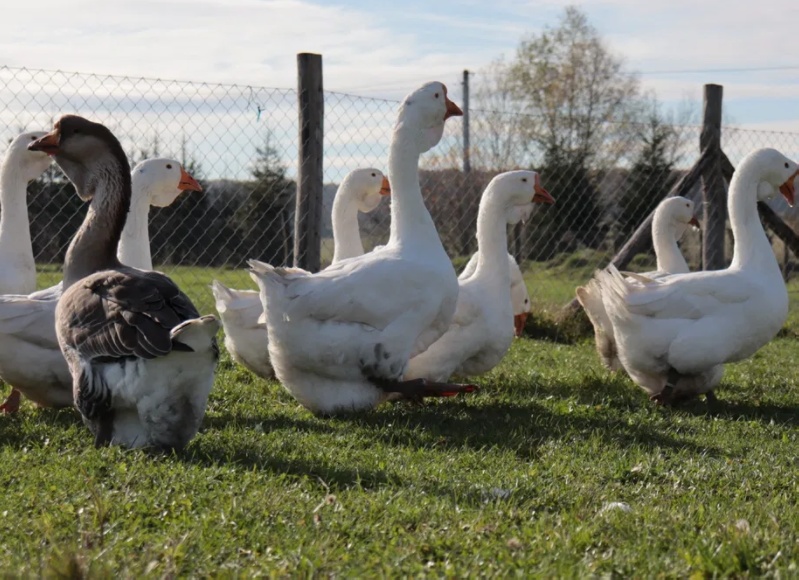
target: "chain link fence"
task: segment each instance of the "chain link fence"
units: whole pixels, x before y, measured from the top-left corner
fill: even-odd
[[[297,93],[293,90],[70,73],[1,67],[0,72],[0,136],[7,142],[24,130],[48,130],[62,113],[76,113],[106,124],[117,136],[134,163],[151,156],[175,157],[202,184],[203,193],[183,193],[171,207],[150,209],[150,235],[154,266],[174,277],[204,313],[214,309],[208,284],[216,277],[234,288],[254,287],[244,269],[246,259],[255,258],[276,264],[292,264],[298,145]],[[533,167],[541,172],[543,184],[558,201],[554,206],[538,206],[528,222],[509,229],[509,249],[521,260],[534,306],[553,309],[571,300],[575,286],[586,281],[595,268],[604,266],[699,155],[699,126],[605,122],[593,139],[597,150],[575,154],[565,142],[561,151],[546,151],[531,138],[539,120],[525,115],[478,109],[470,111],[470,173],[463,173],[462,118],[449,119],[442,142],[422,159],[420,177],[425,198],[445,247],[459,268],[476,249],[476,216],[481,193],[492,177],[503,170]],[[324,179],[321,264],[328,264],[333,254],[330,214],[336,186],[351,169],[373,166],[385,172],[397,102],[329,92],[325,94]],[[51,169],[29,187],[29,217],[41,288],[56,282],[68,243],[86,210],[57,169]],[[734,165],[754,147],[772,146],[799,159],[799,134],[723,128],[721,145]],[[372,213],[359,215],[362,239],[367,250],[388,240],[390,207],[385,200]],[[701,266],[701,232],[687,232],[681,246],[693,270]],[[779,199],[772,206],[792,227],[799,226],[799,215]],[[630,269],[652,267],[655,259],[649,253],[637,256]],[[790,272],[794,264],[778,240],[774,250]],[[702,188],[696,185],[690,193],[701,210]]]

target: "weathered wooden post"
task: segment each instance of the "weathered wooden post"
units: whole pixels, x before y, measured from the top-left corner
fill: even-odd
[[[298,83],[299,146],[294,238],[294,265],[313,272],[320,270],[323,179],[323,128],[324,102],[322,64],[322,56],[318,54],[301,53],[297,55]]]
[[[469,76],[470,74],[468,70],[463,70],[463,77],[462,86],[463,100],[462,107],[463,115],[462,119],[463,135],[463,170],[464,174],[468,174],[471,170],[470,153],[470,117],[469,94]]]
[[[462,190],[457,201],[458,207],[457,215],[459,222],[456,227],[460,227],[458,252],[462,255],[470,255],[474,239],[474,230],[468,226],[476,212],[473,202],[474,183],[471,174],[470,121],[470,107],[469,100],[470,88],[469,84],[470,74],[469,70],[464,70],[462,84],[462,109],[463,113],[462,122],[462,139],[463,143],[462,160],[462,169],[463,175]]]
[[[704,87],[704,102],[703,123],[700,139],[700,150],[709,154],[711,162],[702,175],[702,188],[704,204],[703,243],[703,270],[717,270],[727,267],[724,252],[725,228],[727,213],[726,192],[720,164],[721,156],[721,127],[723,86],[707,83]]]

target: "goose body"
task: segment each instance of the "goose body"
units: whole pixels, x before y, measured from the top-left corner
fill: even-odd
[[[26,295],[0,295],[0,376],[17,390],[9,398],[10,413],[19,407],[19,392],[41,406],[64,407],[73,405],[71,374],[58,345],[55,327],[56,304],[62,293],[62,282],[55,286]],[[150,205],[168,205],[184,190],[201,190],[199,184],[173,159],[155,158],[140,162],[132,172],[133,193],[130,212],[123,231],[118,256],[122,262],[146,270],[152,269],[149,245],[149,232],[141,224],[146,224]]]
[[[759,218],[756,203],[772,198],[779,190],[792,205],[794,194],[794,180],[799,173],[798,165],[774,149],[759,149],[748,154],[739,165],[730,184],[728,209],[735,242],[733,261],[728,269],[666,276],[651,281],[639,276],[636,280],[625,279],[613,265],[595,276],[602,290],[603,302],[613,326],[620,360],[632,379],[660,402],[667,403],[709,391],[720,376],[720,365],[748,358],[776,335],[787,317],[788,297],[782,275]]]
[[[514,334],[514,306],[511,299],[511,271],[507,254],[506,226],[528,218],[534,202],[553,203],[552,196],[541,187],[538,174],[531,171],[513,171],[498,175],[490,182],[481,199],[477,222],[478,258],[474,272],[469,276],[460,275],[456,312],[447,331],[427,349],[410,360],[405,375],[405,379],[424,378],[436,381],[446,381],[454,373],[467,376],[483,374],[498,364],[510,348]]]
[[[410,384],[401,381],[408,361],[439,338],[448,329],[457,303],[458,280],[422,198],[418,175],[419,155],[440,142],[446,117],[462,113],[446,96],[446,86],[430,82],[403,99],[390,147],[389,175],[392,191],[390,239],[386,245],[365,255],[344,260],[317,274],[250,261],[251,270],[259,286],[266,316],[271,362],[281,383],[300,403],[316,413],[328,414],[372,408],[392,396],[425,396],[438,388],[418,382]],[[458,391],[448,386],[438,394],[454,394]]]
[[[521,336],[528,316],[531,310],[531,303],[529,294],[521,271],[518,264],[512,255],[508,252],[508,263],[510,274],[510,280],[511,300],[513,315],[513,325],[515,336]],[[459,281],[465,280],[471,277],[476,270],[478,261],[478,253],[474,253],[459,276]]]
[[[233,359],[259,376],[269,378],[274,376],[268,353],[268,338],[264,311],[258,291],[246,290],[234,290],[215,280],[212,284],[216,305],[225,333],[225,346]],[[364,253],[358,225],[358,212],[372,212],[379,204],[382,198],[390,193],[388,181],[379,170],[371,168],[353,170],[341,182],[335,196],[332,213],[332,224],[334,243],[334,253],[332,264]]]
[[[699,227],[694,214],[694,205],[692,201],[680,196],[675,196],[662,201],[655,210],[652,223],[652,238],[656,261],[656,270],[642,275],[648,278],[655,279],[666,275],[688,273],[689,267],[677,243],[689,226]],[[604,366],[610,370],[617,371],[623,368],[619,359],[611,322],[602,300],[601,289],[596,279],[592,278],[589,283],[576,289],[576,295],[593,326],[597,351]]]

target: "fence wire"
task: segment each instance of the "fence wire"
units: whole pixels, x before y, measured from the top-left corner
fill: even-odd
[[[236,288],[255,287],[244,270],[246,259],[255,258],[275,264],[292,264],[298,143],[297,91],[258,87],[136,78],[0,67],[0,136],[6,143],[25,130],[48,130],[61,114],[76,113],[106,124],[117,136],[134,164],[147,156],[175,157],[201,184],[204,192],[183,194],[170,207],[150,209],[150,236],[154,266],[174,277],[204,313],[214,309],[208,285],[215,277]],[[542,308],[557,308],[572,299],[574,286],[587,280],[595,268],[604,266],[698,156],[700,127],[686,126],[604,123],[593,141],[602,145],[595,151],[576,153],[565,144],[561,152],[546,151],[536,139],[537,120],[529,116],[476,109],[470,112],[470,173],[463,173],[462,118],[449,119],[442,142],[422,158],[420,176],[423,194],[446,249],[459,268],[476,249],[476,221],[480,195],[492,177],[502,171],[521,168],[539,169],[544,185],[558,201],[554,206],[538,206],[528,222],[509,229],[509,250],[520,258],[534,304]],[[388,150],[398,102],[326,92],[324,120],[325,138],[322,252],[323,267],[333,256],[331,213],[336,186],[351,169],[373,166],[387,173]],[[67,246],[86,210],[58,170],[52,168],[29,187],[29,217],[41,287],[57,282]],[[754,147],[775,147],[790,157],[799,158],[799,134],[723,128],[721,145],[734,165]],[[388,240],[390,207],[385,200],[374,211],[358,216],[365,249]],[[701,232],[689,231],[681,244],[692,270],[701,267]],[[795,229],[799,224],[799,215],[779,199],[772,206]],[[651,251],[634,259],[631,269],[653,266]],[[776,242],[774,251],[791,269],[786,250]],[[690,192],[701,214],[701,184]],[[727,261],[731,255],[731,240],[724,253]]]

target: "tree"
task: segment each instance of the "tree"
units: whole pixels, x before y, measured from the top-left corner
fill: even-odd
[[[675,181],[674,168],[681,142],[679,131],[663,117],[657,101],[653,99],[644,104],[643,117],[640,123],[636,124],[636,141],[640,146],[629,174],[625,181],[619,201],[619,232],[628,235],[652,212],[668,192]]]
[[[472,138],[471,156],[473,167],[499,172],[521,166],[525,157],[523,132],[519,121],[524,109],[524,103],[516,98],[510,64],[501,58],[494,61],[477,75],[478,82],[474,92],[474,100],[475,106],[470,113]]]
[[[255,258],[272,263],[290,264],[292,260],[292,208],[296,188],[294,182],[286,177],[286,168],[282,163],[278,151],[274,145],[271,132],[266,132],[262,146],[256,148],[256,157],[251,173],[254,180],[249,184],[247,196],[233,214],[231,224],[236,229],[241,240],[240,249],[247,254],[246,258]]]
[[[636,78],[624,70],[623,61],[608,50],[598,32],[578,8],[567,7],[558,25],[523,39],[507,72],[514,100],[523,105],[523,114],[518,117],[532,165],[538,167],[545,185],[558,201],[540,220],[546,231],[540,233],[533,257],[548,258],[558,251],[570,250],[580,243],[595,248],[603,239],[602,210],[593,178],[602,171],[612,167],[626,152],[631,144],[629,120],[634,116],[638,85]]]
[[[542,33],[523,39],[508,72],[515,99],[524,104],[526,137],[541,155],[565,155],[594,167],[611,167],[623,153],[618,146],[626,141],[629,134],[625,126],[635,113],[638,84],[636,77],[624,70],[623,60],[611,53],[595,28],[590,25],[585,14],[575,7],[567,7],[557,27],[545,29]]]

